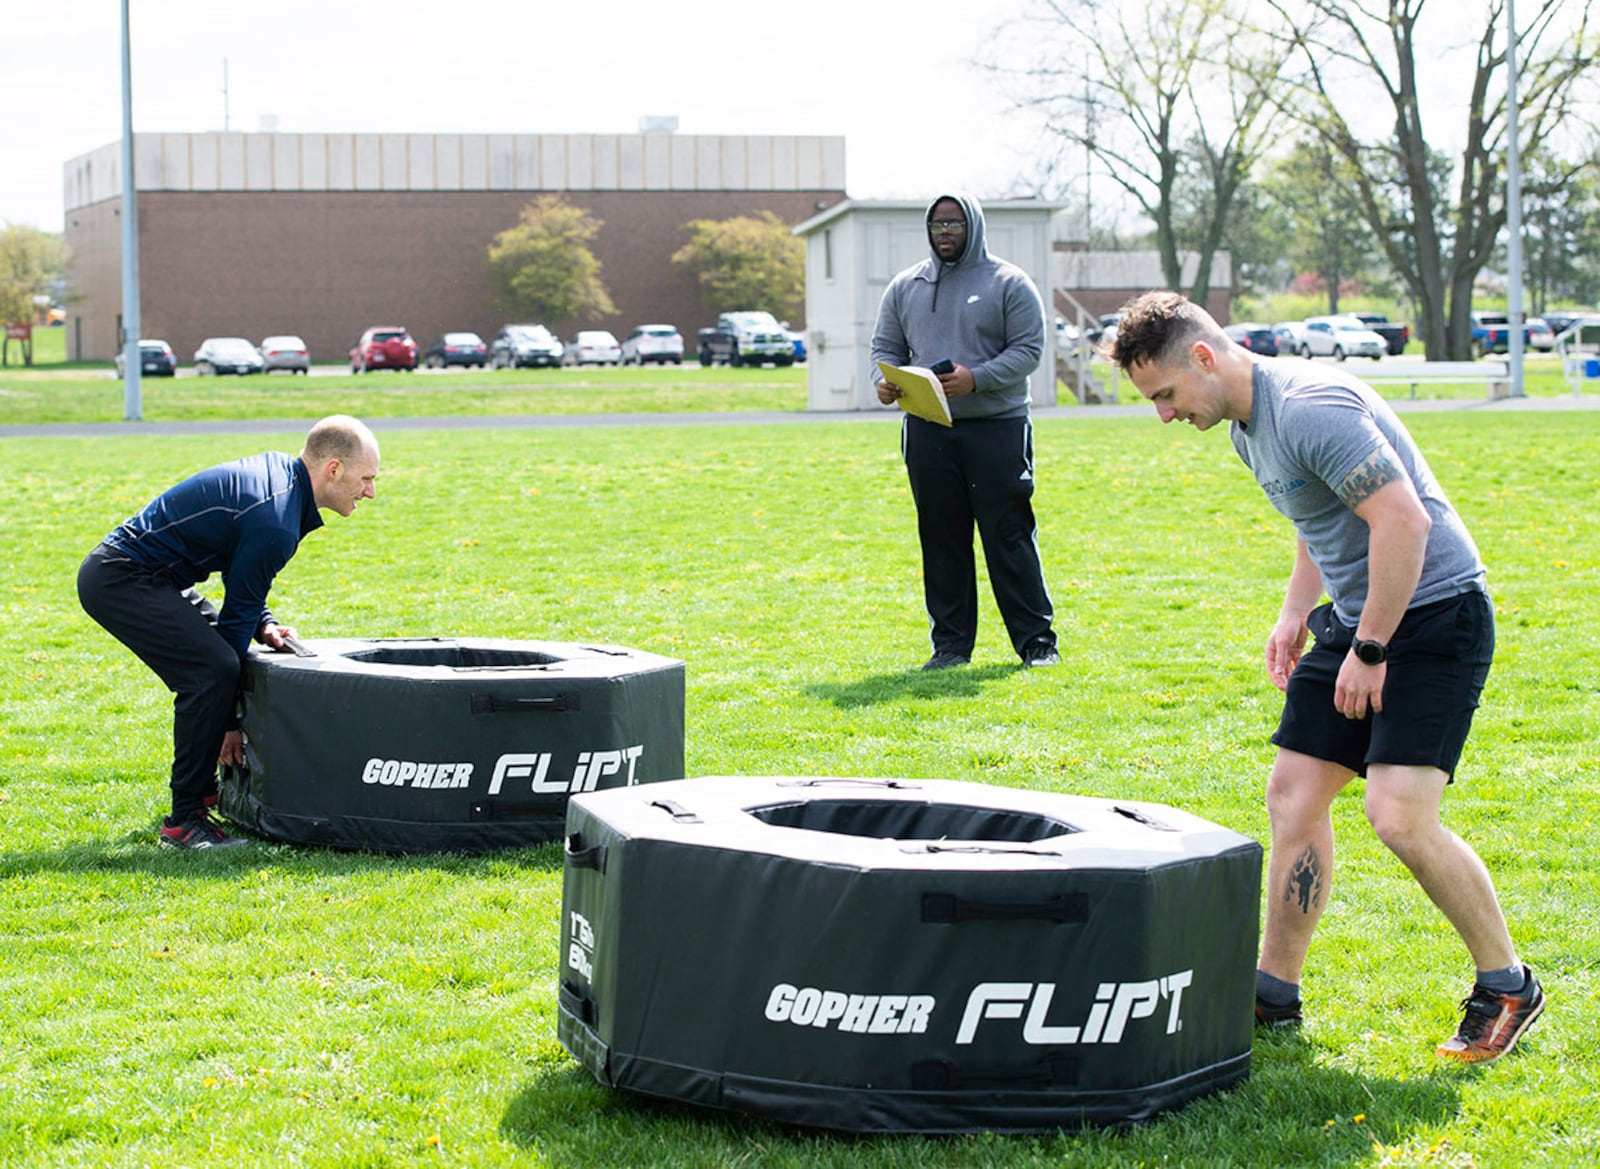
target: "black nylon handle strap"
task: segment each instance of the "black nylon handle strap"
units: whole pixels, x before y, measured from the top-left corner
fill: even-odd
[[[592,997],[563,980],[558,986],[558,999],[560,1006],[576,1017],[587,1026],[595,1027],[598,1014],[597,1005]]]
[[[916,789],[920,785],[896,780],[837,777],[822,777],[818,778],[792,779],[779,781],[776,786],[781,787],[806,787],[810,788],[834,786],[881,788],[882,789]]]
[[[604,874],[606,851],[603,845],[587,845],[581,833],[572,833],[565,839],[565,855],[567,864],[574,868],[588,868]]]
[[[921,901],[921,921],[930,924],[955,924],[966,921],[987,920],[1041,920],[1064,924],[1085,924],[1089,917],[1089,897],[1082,893],[1064,893],[1041,899],[1004,901],[964,898],[954,894],[924,892]]]
[[[1139,809],[1118,805],[1112,807],[1113,812],[1145,827],[1160,831],[1172,832],[1180,830],[1160,820]]]
[[[519,801],[503,798],[485,798],[471,801],[468,805],[470,818],[474,820],[490,820],[519,821],[548,817],[550,813],[549,801]]]
[[[562,693],[550,696],[508,698],[496,695],[477,694],[471,696],[471,714],[527,713],[556,713],[581,709],[577,693]]]
[[[680,823],[702,823],[701,817],[674,801],[662,799],[651,801],[650,806],[659,808],[671,815],[674,820]]]
[[[947,1061],[932,1060],[915,1063],[911,1068],[912,1087],[916,1090],[929,1091],[994,1088],[1009,1086],[1041,1088],[1077,1084],[1079,1077],[1079,1060],[1073,1057],[1059,1057],[1035,1063],[1012,1067],[990,1067],[954,1064]]]

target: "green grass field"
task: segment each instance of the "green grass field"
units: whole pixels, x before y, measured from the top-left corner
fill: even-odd
[[[1310,1023],[1300,1036],[1259,1038],[1249,1081],[1136,1130],[1025,1137],[851,1139],[633,1098],[600,1088],[555,1041],[561,856],[555,847],[483,857],[386,858],[260,844],[218,857],[166,854],[153,845],[170,742],[170,699],[150,674],[78,610],[73,583],[78,560],[112,526],[184,473],[266,447],[295,450],[300,434],[0,439],[0,534],[8,561],[0,601],[0,989],[0,1164],[36,1166],[271,1165],[1031,1166],[1600,1165],[1600,1064],[1588,1042],[1600,1029],[1600,867],[1596,863],[1600,635],[1591,621],[1600,577],[1600,417],[1586,413],[1463,411],[1408,418],[1484,550],[1500,620],[1500,653],[1446,815],[1491,866],[1522,953],[1546,980],[1551,1008],[1515,1056],[1486,1069],[1442,1066],[1431,1050],[1454,1026],[1471,967],[1450,929],[1363,822],[1359,782],[1335,806],[1341,866],[1305,980]],[[443,635],[613,642],[684,659],[688,669],[687,773],[938,777],[1172,803],[1266,841],[1262,796],[1278,699],[1259,663],[1291,558],[1291,538],[1218,434],[1199,435],[1141,418],[1068,418],[1038,424],[1040,534],[1065,660],[1052,671],[1018,670],[986,594],[974,666],[930,677],[912,669],[927,653],[913,517],[892,423],[386,431],[377,499],[312,535],[274,587],[273,608],[308,637]],[[380,391],[329,389],[286,415],[340,408],[364,415]],[[316,379],[275,379],[273,392],[320,393]],[[239,415],[280,417],[270,395]]]

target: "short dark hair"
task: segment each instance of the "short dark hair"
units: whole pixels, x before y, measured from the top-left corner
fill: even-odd
[[[1179,293],[1168,291],[1150,291],[1135,297],[1123,304],[1110,356],[1125,372],[1140,364],[1164,364],[1177,360],[1194,340],[1203,339],[1214,342],[1226,338],[1220,328],[1206,311]]]

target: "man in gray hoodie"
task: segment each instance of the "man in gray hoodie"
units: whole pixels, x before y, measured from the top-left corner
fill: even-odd
[[[977,591],[972,529],[976,523],[997,604],[1016,652],[1027,667],[1048,666],[1058,663],[1052,606],[1043,576],[1032,507],[1033,469],[1028,377],[1040,364],[1045,339],[1043,306],[1037,287],[1019,267],[987,254],[982,207],[973,196],[939,196],[925,213],[931,257],[899,273],[886,288],[872,340],[873,375],[879,362],[935,368],[948,400],[953,424],[948,428],[909,414],[903,419],[902,450],[917,514],[933,654],[922,668],[941,669],[969,663],[977,634]],[[902,395],[897,386],[878,380],[878,399],[887,406]]]

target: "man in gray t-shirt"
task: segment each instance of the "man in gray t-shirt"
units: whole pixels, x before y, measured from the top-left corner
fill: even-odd
[[[1485,590],[1485,570],[1475,545],[1411,437],[1387,403],[1367,385],[1307,362],[1252,362],[1251,408],[1247,424],[1232,420],[1230,432],[1234,447],[1276,509],[1292,522],[1306,545],[1341,622],[1356,626],[1368,597],[1370,527],[1331,484],[1342,486],[1377,450],[1394,459],[1410,483],[1429,520],[1419,579],[1405,608],[1409,609],[1461,593]]]
[[[1441,1057],[1480,1063],[1506,1055],[1542,1012],[1545,996],[1531,970],[1517,956],[1487,870],[1473,849],[1440,822],[1440,800],[1453,777],[1492,658],[1495,626],[1478,551],[1411,437],[1385,402],[1361,382],[1310,361],[1261,359],[1230,341],[1209,314],[1176,293],[1154,291],[1125,304],[1112,354],[1165,422],[1183,419],[1202,431],[1227,420],[1235,449],[1272,503],[1297,529],[1296,553],[1280,615],[1265,644],[1268,677],[1286,694],[1266,796],[1272,828],[1266,915],[1257,975],[1256,1019],[1261,1026],[1295,1025],[1301,1021],[1300,975],[1333,878],[1332,800],[1357,774],[1366,776],[1365,812],[1380,838],[1402,861],[1459,933],[1476,965],[1476,977],[1458,1032],[1436,1049]]]

